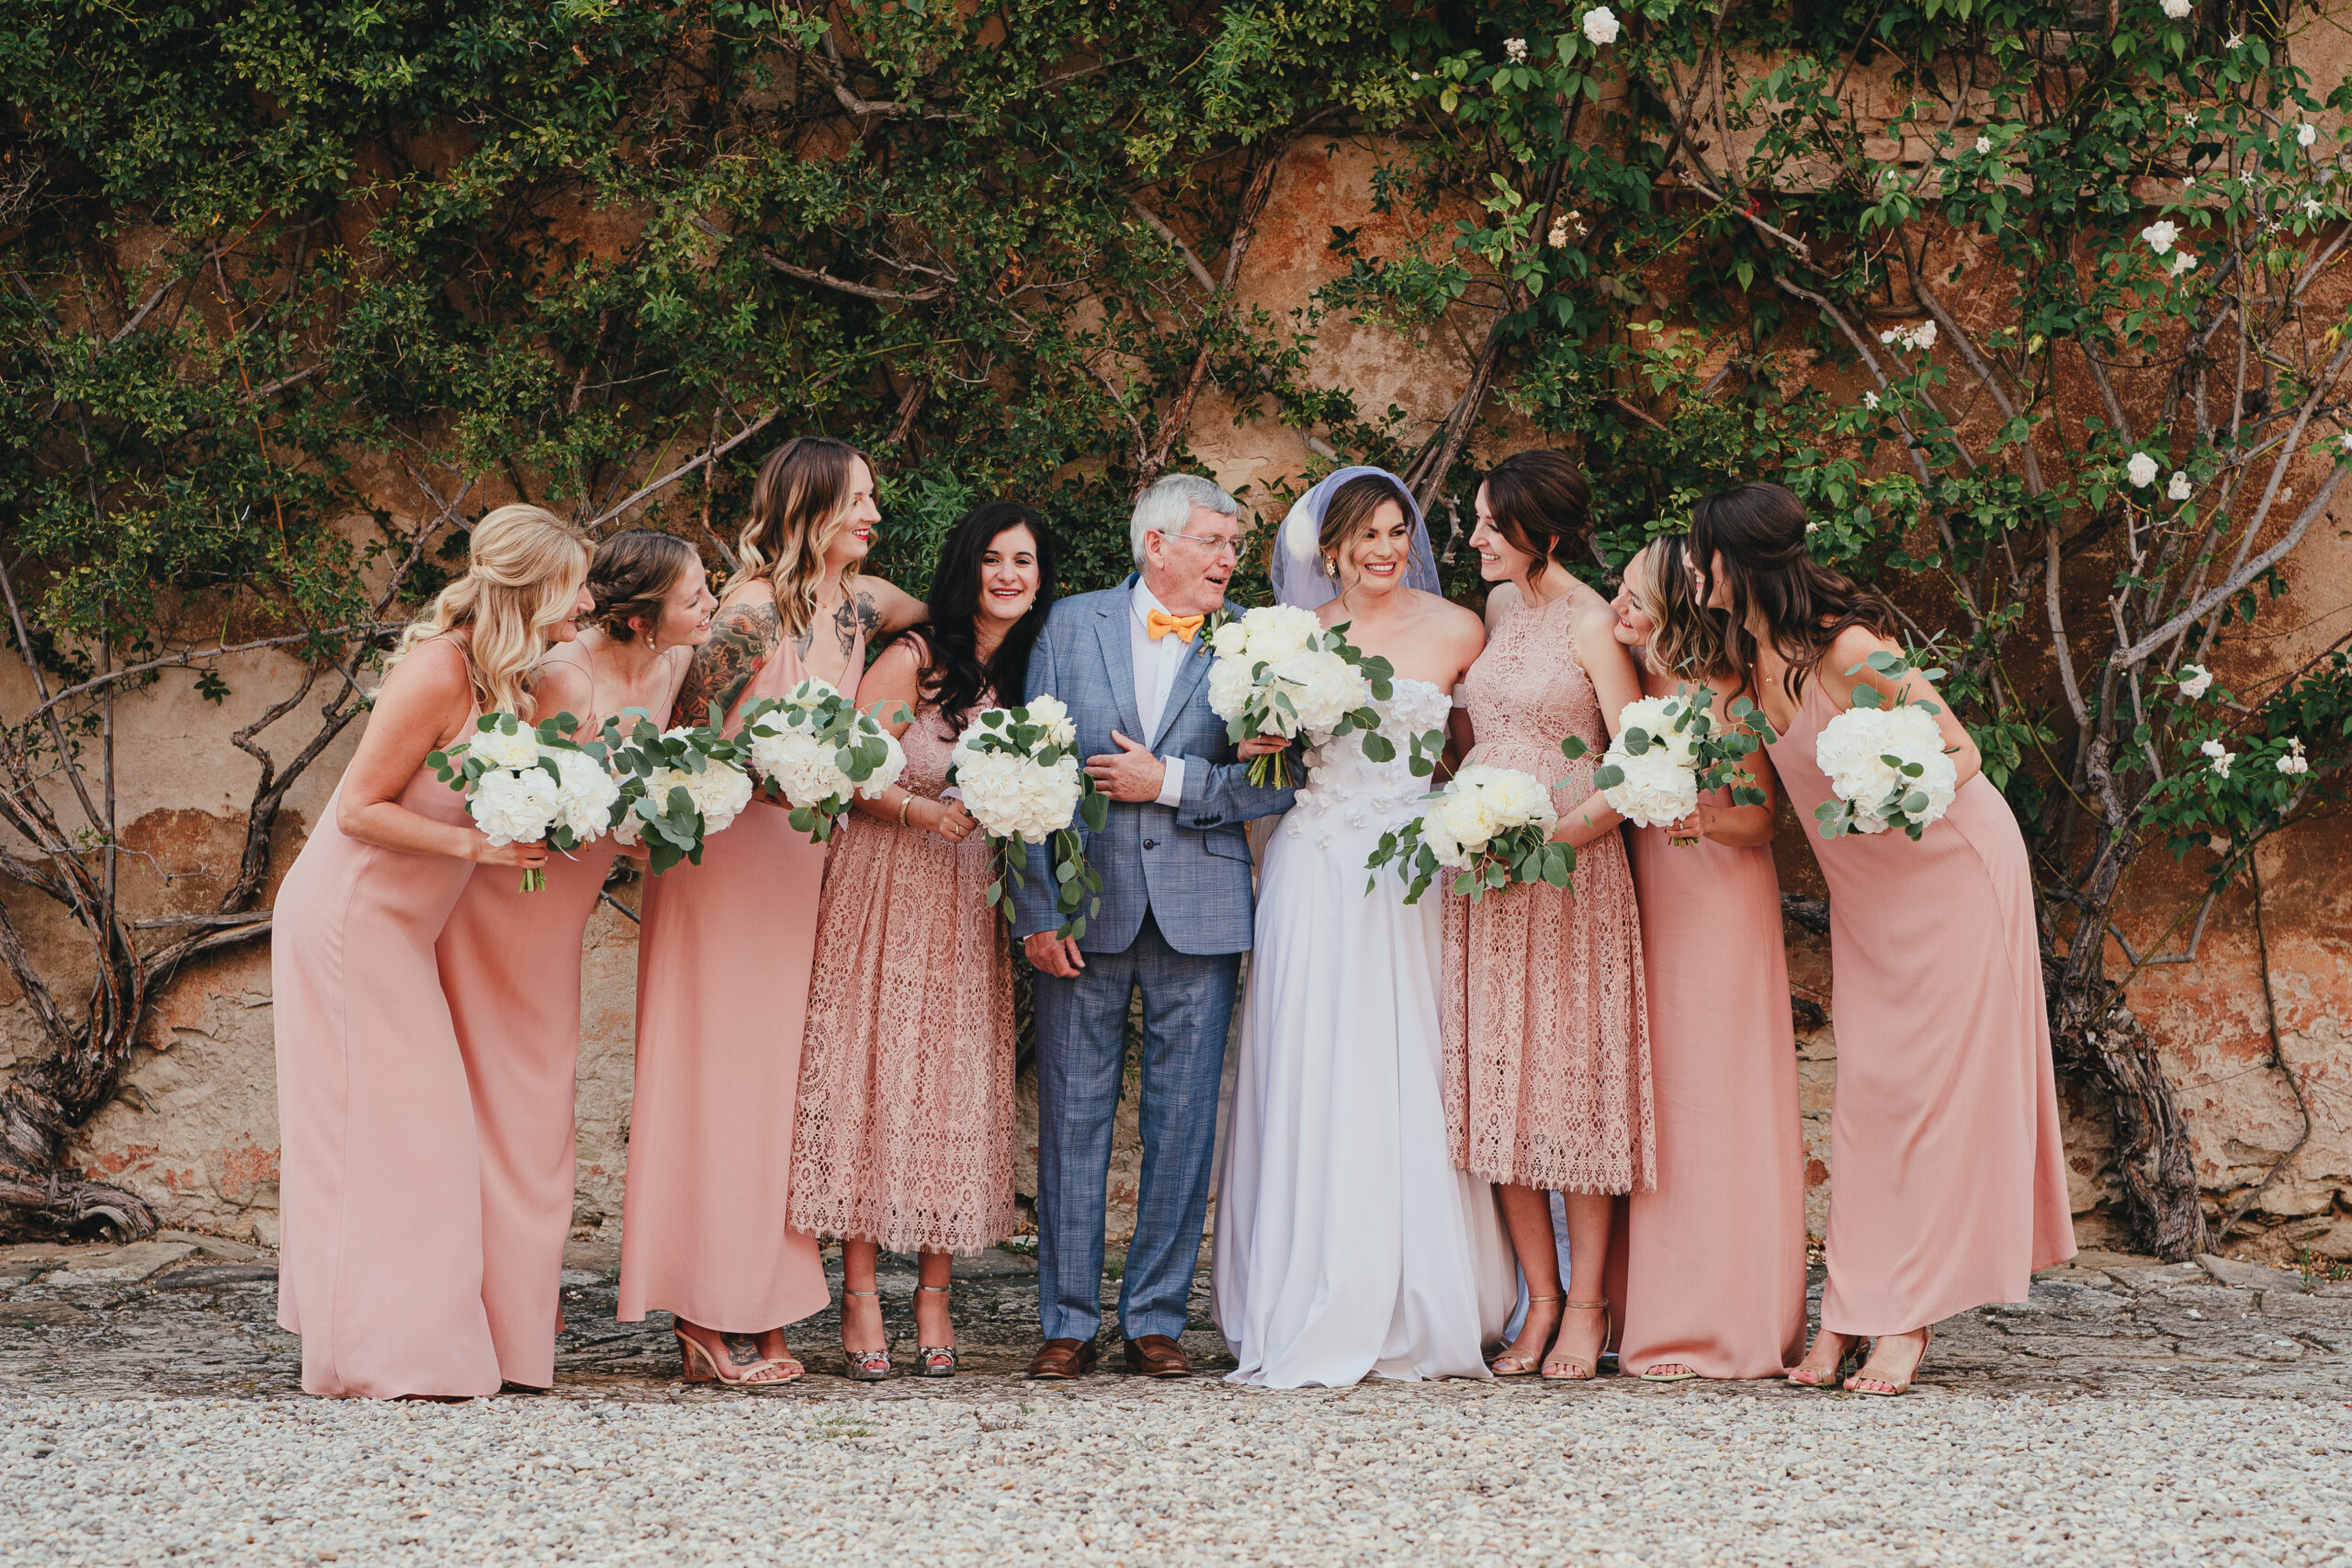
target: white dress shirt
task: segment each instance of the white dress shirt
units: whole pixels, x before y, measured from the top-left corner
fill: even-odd
[[[1131,595],[1131,647],[1136,682],[1136,705],[1144,734],[1131,738],[1148,746],[1159,729],[1165,705],[1182,660],[1194,647],[1171,633],[1154,640],[1149,635],[1147,618],[1152,610],[1170,613],[1139,578]],[[1160,759],[1166,771],[1158,803],[1173,807],[1182,801],[1184,760],[1179,755]]]

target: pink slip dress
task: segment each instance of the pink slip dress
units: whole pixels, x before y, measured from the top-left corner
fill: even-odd
[[[683,863],[647,882],[641,906],[635,1086],[628,1136],[618,1319],[637,1322],[655,1309],[720,1333],[761,1334],[823,1310],[831,1301],[814,1235],[789,1228],[792,1149],[804,1028],[827,849],[790,827],[786,810],[761,796],[707,842],[701,865]],[[752,700],[787,694],[808,673],[787,639],[762,665],[724,720],[731,730]],[[865,660],[862,628],[846,663],[846,694],[854,699]]]
[[[1815,806],[1834,796],[1815,758],[1817,737],[1838,711],[1816,680],[1808,682],[1795,718],[1770,752],[1828,884],[1837,1050],[1824,1330],[1862,1336],[1909,1332],[1985,1303],[2026,1301],[2031,1274],[2075,1254],[2028,855],[2014,818],[1997,787],[1980,774],[1962,785],[1948,811],[1915,842],[1900,830],[1823,840],[1812,827]]]

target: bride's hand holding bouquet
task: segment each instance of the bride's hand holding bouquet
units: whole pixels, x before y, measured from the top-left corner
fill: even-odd
[[[1393,669],[1386,659],[1364,655],[1346,641],[1346,623],[1326,628],[1315,612],[1293,605],[1258,607],[1216,625],[1209,639],[1216,659],[1207,682],[1211,710],[1227,721],[1228,737],[1250,761],[1251,784],[1288,785],[1287,742],[1302,734],[1314,743],[1363,730],[1365,755],[1378,762],[1394,757],[1394,745],[1376,733],[1380,718],[1372,703],[1393,695]]]

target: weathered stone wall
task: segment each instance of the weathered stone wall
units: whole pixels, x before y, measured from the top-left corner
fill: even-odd
[[[276,1129],[267,955],[258,947],[202,961],[164,995],[119,1099],[90,1125],[75,1157],[153,1200],[167,1224],[276,1239]],[[2352,950],[2344,876],[2352,829],[2332,820],[2301,827],[2264,848],[2258,864],[2279,1054],[2303,1076],[2312,1124],[2307,1144],[2258,1205],[2269,1244],[2352,1255]],[[134,917],[195,908],[233,872],[253,762],[224,744],[226,731],[291,690],[300,674],[289,659],[257,653],[225,670],[232,695],[215,708],[178,672],[119,704],[127,735],[121,780]],[[2192,1117],[2201,1178],[2222,1194],[2255,1184],[2301,1133],[2301,1116],[2273,1056],[2251,889],[2239,889],[2217,905],[2194,962],[2148,970],[2133,992]],[[579,1224],[606,1240],[617,1238],[630,1074],[635,931],[624,916],[601,908],[588,931],[579,1099]],[[1286,312],[1337,271],[1326,243],[1332,223],[1364,224],[1366,250],[1396,241],[1366,199],[1374,158],[1358,146],[1314,144],[1295,151],[1283,169],[1244,277],[1250,301]],[[2246,687],[2352,631],[2352,530],[2331,522],[2288,563],[2288,595],[2247,638],[2226,642],[2216,664],[2225,682]],[[1351,389],[1366,410],[1398,405],[1418,422],[1441,418],[1462,381],[1459,347],[1447,337],[1419,344],[1337,319],[1325,323],[1314,374]],[[1193,447],[1222,482],[1257,493],[1303,473],[1310,458],[1303,435],[1268,423],[1238,426],[1212,395],[1193,421]],[[1827,1112],[1837,1052],[1825,1026],[1800,1032],[1813,1227],[1821,1228],[1828,1181]],[[2098,1108],[2064,1092],[2075,1201],[2086,1245],[2104,1235],[2109,1130]],[[2119,923],[2139,949],[2179,950],[2181,935],[2158,939],[2199,896],[2201,877],[2150,866]],[[288,800],[275,871],[282,876],[307,824],[318,820],[358,734],[355,726]],[[44,964],[70,975],[76,937],[20,890],[0,887]],[[1825,941],[1791,927],[1792,979],[1800,996],[1826,1006],[1832,984]],[[1788,891],[1820,892],[1802,825],[1787,821],[1777,852]],[[0,991],[0,1069],[37,1041],[20,999]],[[1114,1201],[1131,1197],[1136,1170],[1130,1100],[1113,1176]],[[0,694],[23,710],[26,671],[0,660]],[[1024,1095],[1020,1168],[1034,1166],[1034,1119]],[[1999,281],[1978,274],[1956,288],[1955,309]],[[2341,76],[2345,61],[2312,62]]]

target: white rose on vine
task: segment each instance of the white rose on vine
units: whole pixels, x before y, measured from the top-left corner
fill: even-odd
[[[2126,471],[2131,484],[2136,488],[2146,488],[2154,482],[2159,471],[2159,466],[2154,457],[2143,452],[2133,453],[2127,465]]]
[[[1611,9],[1605,6],[1595,7],[1585,15],[1581,25],[1584,35],[1596,46],[1606,46],[1614,42],[1620,35],[1621,26],[1619,19]]]
[[[2181,696],[2193,701],[2201,698],[2211,685],[2214,678],[2210,670],[2199,664],[2191,663],[2181,666],[2177,689]]]

